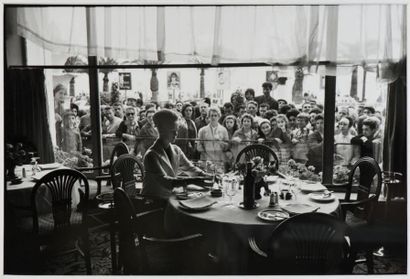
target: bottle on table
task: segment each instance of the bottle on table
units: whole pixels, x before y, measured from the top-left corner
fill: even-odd
[[[252,173],[252,165],[251,163],[247,163],[247,171],[246,175],[244,179],[243,201],[243,206],[248,209],[254,207],[255,199],[255,194],[254,187],[255,179]]]

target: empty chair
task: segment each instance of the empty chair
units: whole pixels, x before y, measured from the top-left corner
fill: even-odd
[[[91,274],[90,244],[89,245],[87,222],[87,203],[89,192],[89,186],[86,177],[78,171],[69,169],[58,169],[49,173],[43,177],[37,182],[32,190],[31,197],[32,231],[36,236],[41,249],[45,247],[46,251],[50,251],[57,246],[62,246],[67,244],[68,240],[80,237],[82,241],[83,251],[86,266],[87,274]],[[50,212],[39,212],[37,202],[39,199],[44,199],[45,195],[50,197]],[[77,185],[82,187],[77,189],[80,193],[80,207],[78,210],[73,203]]]
[[[354,165],[350,173],[348,182],[346,185],[346,191],[345,198],[341,203],[344,218],[349,227],[348,232],[350,236],[352,248],[351,259],[354,262],[357,252],[362,251],[366,253],[366,261],[369,274],[373,272],[373,251],[382,246],[383,230],[381,226],[377,226],[375,222],[375,207],[378,202],[381,190],[382,177],[380,168],[376,161],[370,157],[361,157]],[[358,168],[360,172],[357,189],[357,198],[354,200],[350,199],[353,185],[354,175]]]
[[[267,164],[271,162],[274,162],[276,167],[278,166],[278,158],[275,152],[269,147],[265,145],[259,144],[253,144],[248,146],[247,146],[239,152],[236,158],[235,165],[238,163],[243,162],[243,159],[246,163],[247,162],[251,160],[257,156],[259,156],[264,159],[264,163]]]
[[[260,249],[253,238],[249,240],[250,248],[257,254],[265,258],[264,264],[259,267],[259,273],[266,274],[316,274],[320,275],[325,274],[341,274],[349,272],[348,260],[349,246],[345,238],[346,226],[343,222],[330,215],[321,213],[308,213],[295,216],[288,219],[279,224],[273,232],[268,245],[266,252]]]
[[[114,202],[119,224],[119,248],[120,258],[125,274],[160,274],[164,275],[177,274],[195,274],[199,271],[200,275],[204,262],[198,248],[201,242],[202,234],[197,234],[176,238],[158,238],[145,232],[141,225],[142,218],[150,218],[150,215],[157,210],[137,214],[135,210],[134,206],[126,192],[121,188],[116,188],[114,192]]]
[[[114,189],[118,187],[122,187],[126,191],[128,195],[132,197],[136,196],[140,192],[136,188],[136,184],[137,180],[143,181],[144,174],[143,167],[134,155],[127,154],[123,154],[117,159],[111,167],[110,170],[111,179]]]
[[[129,154],[129,149],[127,145],[123,142],[119,142],[121,143],[116,144],[113,149],[111,155],[110,160],[108,165],[97,166],[88,168],[86,167],[80,167],[76,168],[77,170],[82,172],[86,174],[87,178],[90,180],[95,180],[97,183],[96,197],[97,196],[101,193],[102,184],[102,181],[107,181],[107,186],[109,182],[111,177],[109,173],[109,171],[111,167],[117,158],[121,155],[125,154]],[[98,175],[94,175],[95,171],[99,171]],[[92,171],[94,172],[92,173],[88,173]]]

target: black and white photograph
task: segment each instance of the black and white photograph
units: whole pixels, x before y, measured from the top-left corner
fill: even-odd
[[[0,4],[3,15],[3,157],[3,275],[33,276],[142,275],[183,276],[266,276],[279,278],[293,276],[382,276],[405,278],[408,272],[407,189],[407,50],[408,4],[406,0],[350,1],[180,1],[71,1],[22,1],[2,0]]]

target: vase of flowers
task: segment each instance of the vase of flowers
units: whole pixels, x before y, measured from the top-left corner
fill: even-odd
[[[312,166],[307,166],[301,163],[297,163],[294,159],[290,159],[286,165],[283,165],[279,167],[279,172],[285,175],[300,179],[300,180],[304,180],[308,181],[317,182],[321,181],[321,175],[315,173],[315,168]]]
[[[262,198],[260,193],[262,188],[265,188],[265,193],[267,196],[270,192],[268,185],[263,178],[267,175],[271,175],[276,174],[277,170],[276,166],[276,162],[271,162],[265,163],[263,158],[259,156],[255,156],[257,157],[252,158],[249,163],[250,163],[249,167],[251,168],[252,175],[254,178],[255,190],[255,200]],[[238,163],[235,167],[236,170],[245,176],[246,172],[247,164],[245,163]]]
[[[344,184],[348,182],[350,171],[347,167],[340,165],[335,165],[333,171],[333,182],[336,184]]]

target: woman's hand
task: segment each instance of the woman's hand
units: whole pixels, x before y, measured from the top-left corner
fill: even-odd
[[[265,140],[266,139],[260,138],[257,139],[258,143],[263,143]]]
[[[295,144],[299,143],[299,140],[298,140],[294,138],[291,140],[293,144]]]
[[[278,138],[274,138],[279,144],[283,143],[283,141],[282,140]]]
[[[234,137],[233,136],[232,141],[236,143],[240,143],[242,140],[238,137]]]

